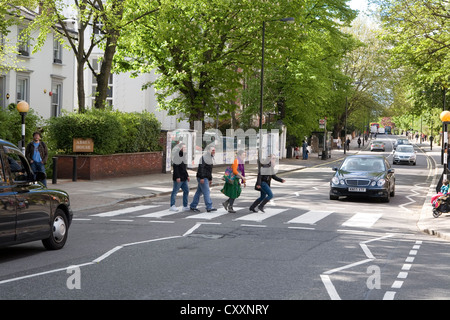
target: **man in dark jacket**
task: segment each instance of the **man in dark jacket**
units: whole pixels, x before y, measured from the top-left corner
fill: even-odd
[[[175,205],[176,201],[176,196],[181,187],[183,191],[183,211],[189,210],[188,203],[189,188],[188,183],[190,180],[189,175],[187,171],[187,166],[186,147],[182,142],[173,148],[173,188],[170,200],[170,211],[180,211]]]
[[[41,172],[45,173],[45,165],[47,161],[48,157],[48,149],[45,143],[41,140],[41,136],[40,132],[33,132],[33,140],[27,146],[25,151],[25,155],[28,161],[29,162],[34,173]],[[47,186],[45,178],[42,182],[46,186]]]
[[[272,178],[279,182],[284,183],[285,180],[276,176],[275,171],[275,163],[276,158],[273,154],[269,159],[258,165],[260,166],[256,184],[254,188],[260,191],[260,197],[251,205],[249,209],[253,212],[257,212],[256,205],[260,211],[264,213],[264,206],[273,198],[273,194],[270,187],[271,180]]]
[[[201,212],[197,207],[201,195],[203,194],[207,212],[216,211],[218,210],[211,205],[213,205],[212,201],[210,197],[210,187],[212,183],[212,173],[215,151],[214,146],[207,146],[206,150],[199,163],[196,178],[197,178],[198,186],[192,202],[190,205],[190,210],[196,212]]]

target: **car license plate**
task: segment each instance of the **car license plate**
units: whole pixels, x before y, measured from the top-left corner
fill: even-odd
[[[353,187],[349,187],[349,189],[348,190],[352,192],[366,192],[366,188]]]

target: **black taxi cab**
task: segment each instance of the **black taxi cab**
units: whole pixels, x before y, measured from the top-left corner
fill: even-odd
[[[33,241],[42,240],[44,247],[50,250],[62,249],[67,241],[69,227],[71,223],[73,214],[70,208],[69,195],[64,191],[46,188],[42,183],[45,178],[45,174],[40,172],[34,173],[24,155],[14,144],[0,139],[0,247]]]

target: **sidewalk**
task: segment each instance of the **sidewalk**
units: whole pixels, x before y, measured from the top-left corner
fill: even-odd
[[[113,178],[98,180],[80,180],[76,181],[59,179],[54,186],[48,179],[48,188],[60,189],[68,192],[71,200],[71,206],[75,216],[77,212],[105,206],[109,206],[124,201],[149,198],[162,195],[162,201],[167,200],[167,207],[169,207],[169,199],[172,188],[172,173],[167,173],[119,178]],[[431,152],[428,142],[417,146],[426,153],[436,159],[437,168],[421,211],[420,218],[417,225],[421,231],[450,240],[450,216],[442,215],[438,218],[433,217],[430,199],[435,193],[435,187],[442,172],[442,166],[440,162],[440,146],[435,146]],[[297,159],[293,158],[280,160],[278,174],[289,172],[332,162],[336,162],[336,166],[339,160],[344,158],[343,149],[339,150],[333,149],[331,153],[331,158],[323,160],[315,153],[309,154],[308,160]],[[247,187],[252,187],[255,182],[257,174],[257,164],[246,164],[245,168],[247,180]],[[213,186],[219,186],[223,184],[222,177],[226,165],[216,165],[213,170]],[[350,146],[350,151],[346,151],[346,155],[352,155],[368,147],[368,142],[359,149],[357,143],[357,139],[352,139]],[[189,187],[193,192],[197,188],[196,171],[189,170],[190,178]],[[219,203],[214,203],[217,208]],[[330,178],[332,173],[330,170]]]
[[[436,186],[443,172],[443,166],[441,163],[441,147],[437,145],[433,144],[433,151],[430,147],[429,142],[424,142],[417,145],[420,149],[435,160],[436,168],[433,172],[432,181],[429,187],[421,212],[419,220],[417,224],[418,228],[423,232],[448,240],[450,240],[450,214],[443,214],[437,218],[433,218],[432,212],[431,197],[436,194]]]

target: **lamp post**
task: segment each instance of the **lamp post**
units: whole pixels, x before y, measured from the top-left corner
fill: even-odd
[[[258,172],[260,172],[260,165],[262,145],[262,127],[263,105],[263,97],[264,75],[264,63],[265,41],[265,27],[266,21],[262,21],[262,41],[261,64],[260,87],[260,103],[259,126],[259,147],[258,158],[259,162],[258,167]],[[290,17],[288,18],[284,18],[280,19],[270,20],[268,21],[280,21],[289,23],[293,23],[294,22],[294,18]]]
[[[29,110],[29,104],[25,101],[20,101],[17,105],[17,109],[21,115],[22,121],[22,142],[21,140],[22,147],[22,151],[24,155],[25,153],[25,117],[27,113]]]

